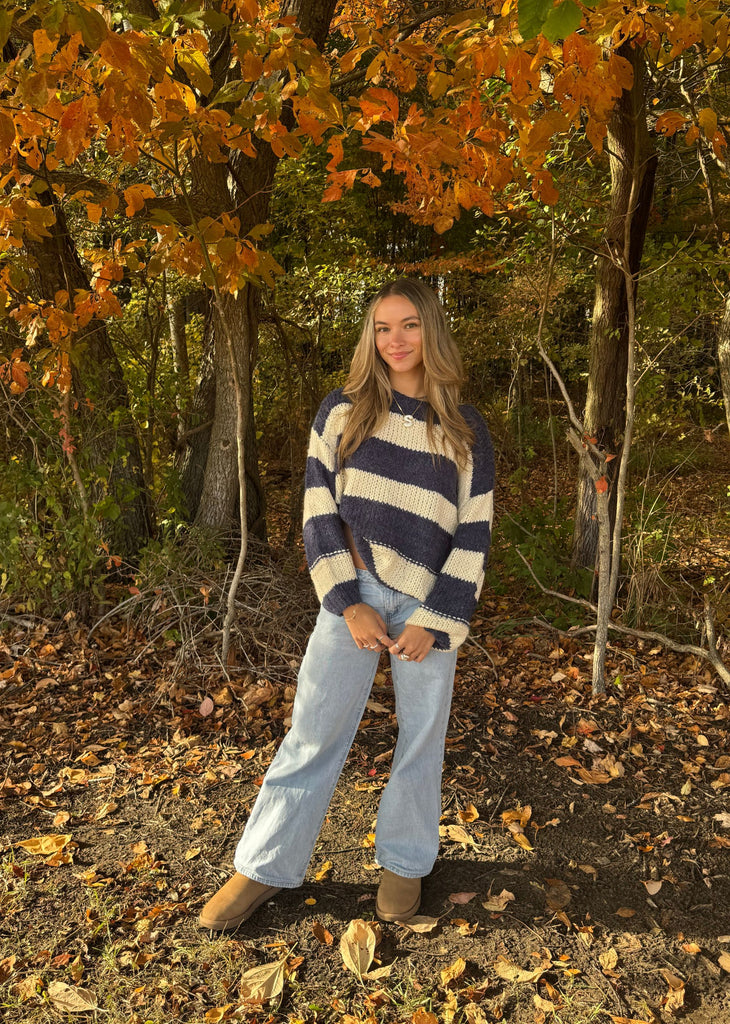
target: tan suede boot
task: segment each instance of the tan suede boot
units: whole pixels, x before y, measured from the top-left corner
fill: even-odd
[[[206,904],[199,917],[198,923],[201,928],[217,931],[233,930],[250,917],[259,906],[280,890],[276,887],[264,885],[237,873],[218,890],[218,891]]]
[[[385,869],[378,890],[376,904],[376,914],[382,920],[387,922],[406,921],[415,915],[419,909],[421,898],[421,878],[405,878]]]

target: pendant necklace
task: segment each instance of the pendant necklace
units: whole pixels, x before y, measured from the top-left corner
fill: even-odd
[[[413,426],[416,421],[414,414],[419,411],[425,399],[421,399],[413,414],[411,413],[406,414],[399,403],[395,393],[393,393],[393,399],[403,418],[404,425],[409,428]]]

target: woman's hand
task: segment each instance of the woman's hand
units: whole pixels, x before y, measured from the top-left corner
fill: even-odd
[[[391,647],[393,641],[388,635],[387,627],[379,613],[370,606],[364,603],[348,606],[343,613],[343,617],[354,640],[359,649],[369,649],[378,652]]]
[[[406,625],[401,634],[389,649],[391,654],[395,655],[402,661],[422,662],[435,643],[435,635],[423,627],[415,625]]]

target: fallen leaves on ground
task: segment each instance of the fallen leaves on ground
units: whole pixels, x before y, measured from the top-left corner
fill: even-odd
[[[243,973],[239,983],[239,991],[242,999],[247,1003],[263,1004],[276,998],[281,994],[283,990],[288,952],[280,960],[255,967]]]
[[[473,837],[461,826],[454,825],[439,826],[439,836],[443,839],[447,839],[452,842],[477,847],[477,844]]]
[[[685,982],[675,974],[666,969],[662,969],[661,973],[669,986],[668,991],[663,1001],[663,1005],[672,1013],[677,1013],[681,1011],[684,1005],[685,991]]]
[[[52,834],[39,837],[35,837],[25,840],[19,841],[16,845],[32,855],[47,856],[60,852],[72,839],[72,834]]]
[[[375,951],[382,938],[382,932],[380,926],[377,922],[366,922],[361,919],[355,919],[350,922],[340,941],[340,951],[345,965],[360,981],[367,980],[376,980],[390,973],[391,965],[375,969],[373,972],[369,970],[375,956]]]
[[[332,945],[334,940],[332,933],[328,930],[319,922],[312,922],[312,933],[320,944],[328,945]]]
[[[464,959],[459,956],[451,965],[440,972],[441,983],[445,989],[454,981],[462,976],[466,967],[466,963]]]
[[[537,981],[552,965],[550,959],[542,960],[539,966],[530,970],[526,970],[522,968],[517,964],[504,957],[500,957],[493,965],[495,971],[499,977],[505,980],[517,983],[529,983]]]
[[[47,993],[51,1002],[56,1009],[65,1013],[85,1013],[97,1009],[98,1004],[96,995],[90,990],[72,986],[60,981],[52,981],[48,986]]]
[[[416,915],[404,921],[396,923],[408,930],[418,934],[427,934],[433,931],[440,923],[440,918],[426,916]]]
[[[515,897],[513,893],[504,889],[497,895],[492,895],[490,891],[488,899],[481,904],[486,909],[493,912],[504,912],[509,903],[514,901]]]

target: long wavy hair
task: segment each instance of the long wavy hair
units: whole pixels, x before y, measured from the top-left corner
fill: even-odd
[[[381,288],[369,305],[360,338],[354,352],[348,377],[343,390],[352,403],[342,434],[338,451],[339,462],[342,466],[366,438],[373,435],[386,419],[390,411],[393,393],[386,364],[377,350],[374,324],[376,311],[381,301],[389,296],[401,296],[414,304],[420,320],[424,373],[427,437],[434,456],[451,454],[462,467],[466,464],[475,436],[459,410],[460,388],[463,381],[463,368],[460,354],[450,332],[442,305],[429,287],[417,279],[399,279]],[[442,429],[442,444],[438,442],[435,429],[437,422]]]

